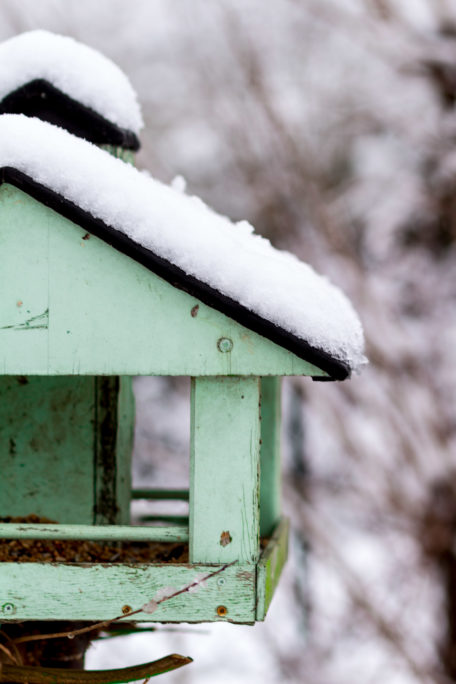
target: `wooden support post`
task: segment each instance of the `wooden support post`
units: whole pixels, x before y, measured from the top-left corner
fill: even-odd
[[[280,490],[281,484],[280,461],[281,398],[281,377],[263,377],[261,381],[261,432],[260,469],[261,473],[260,486],[260,533],[262,537],[271,536],[280,518]]]
[[[131,461],[135,415],[135,409],[131,378],[127,376],[100,376],[95,378],[94,484],[94,512],[93,521],[95,525],[108,524],[118,524],[127,525],[130,521],[131,480]]]
[[[260,433],[259,406],[260,382],[258,378],[246,377],[200,377],[192,379],[191,406],[191,459],[190,482],[190,563],[256,562],[259,555],[259,445]]]

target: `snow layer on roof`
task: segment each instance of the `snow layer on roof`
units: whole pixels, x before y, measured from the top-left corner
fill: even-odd
[[[97,51],[69,37],[54,34],[44,30],[35,30],[18,35],[0,44],[0,99],[31,81],[37,79],[45,79],[73,99],[94,110],[112,123],[138,134],[143,125],[142,117],[136,94],[124,73],[110,60]]]
[[[339,289],[291,254],[274,248],[269,241],[254,233],[253,227],[245,221],[234,224],[227,218],[217,214],[196,197],[189,196],[152,178],[90,143],[40,120],[19,115],[2,115],[0,119],[0,167],[11,166],[23,172],[142,245],[271,322],[356,369],[364,362],[362,327],[352,305]]]

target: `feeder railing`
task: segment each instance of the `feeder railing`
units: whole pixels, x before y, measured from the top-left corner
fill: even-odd
[[[109,525],[87,525],[53,524],[49,523],[43,524],[7,523],[0,523],[0,539],[19,539],[60,540],[101,541],[129,541],[152,542],[187,542],[189,538],[189,530],[188,525],[165,526],[161,527]]]

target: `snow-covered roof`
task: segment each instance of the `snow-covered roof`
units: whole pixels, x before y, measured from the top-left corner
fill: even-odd
[[[136,94],[124,73],[110,60],[97,51],[69,37],[54,34],[44,30],[34,30],[16,36],[0,44],[0,100],[27,84],[37,80],[44,80],[76,101],[93,110],[108,121],[137,135],[143,126],[142,117]]]
[[[245,221],[235,223],[213,211],[198,198],[187,195],[150,177],[92,144],[48,123],[19,115],[2,115],[0,119],[0,169],[13,168],[35,183],[32,194],[42,187],[60,199],[57,210],[81,221],[81,215],[92,220],[95,231],[101,226],[112,232],[109,241],[150,267],[173,284],[186,290],[250,328],[276,342],[326,371],[333,378],[342,379],[363,364],[363,334],[360,322],[351,304],[338,288],[290,253],[277,250]],[[3,180],[11,181],[11,175],[3,172]],[[63,207],[61,197],[66,201],[67,210]],[[20,185],[27,188],[22,179]]]

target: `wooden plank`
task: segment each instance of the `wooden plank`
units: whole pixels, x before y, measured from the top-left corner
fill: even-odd
[[[26,516],[33,514],[63,523],[76,523],[89,524],[93,522],[93,499],[94,481],[93,450],[95,417],[94,402],[94,379],[90,377],[0,377],[0,470],[0,516]]]
[[[156,541],[163,542],[188,541],[189,535],[187,526],[159,527],[112,525],[70,525],[48,524],[0,523],[0,539],[36,539],[102,541]]]
[[[150,601],[183,588],[217,570],[217,566],[173,564],[141,565],[84,565],[29,563],[0,563],[0,622],[23,620],[85,620],[92,621],[109,620],[121,614],[127,605],[135,611]],[[160,604],[153,614],[142,612],[134,616],[134,621],[151,622],[180,622],[223,621],[252,624],[255,619],[255,568],[250,565],[232,565],[203,584]]]
[[[280,578],[281,573],[287,559],[288,551],[289,521],[283,517],[277,526],[272,537],[268,543],[261,556],[257,568],[257,597],[256,620],[263,621],[265,617]]]
[[[208,375],[327,375],[301,359],[167,283],[136,262],[80,228],[14,187],[5,184],[0,187],[0,239],[4,256],[0,273],[0,373],[17,375]],[[218,344],[221,338],[231,340],[231,349],[223,351]]]
[[[38,230],[32,205],[28,202],[18,207],[22,195],[10,186],[6,189],[0,188],[0,240],[3,256],[0,271],[0,290],[2,294],[0,301],[0,372],[7,373],[10,359],[15,359],[17,367],[35,366],[35,362],[27,363],[27,359],[40,359],[37,367],[42,367],[47,356],[49,317],[49,290],[46,285],[48,270],[48,246],[50,225],[45,225],[42,219]],[[20,370],[17,375],[28,375],[28,371]],[[43,220],[45,212],[41,212]]]
[[[281,415],[281,378],[275,377],[261,379],[261,438],[260,461],[260,536],[269,537],[280,520],[280,499],[281,477],[280,447]]]
[[[95,408],[94,433],[94,514],[93,523],[97,525],[104,524],[128,524],[130,520],[131,464],[133,445],[134,417],[134,399],[130,377],[105,376],[94,378]]]
[[[130,512],[132,481],[132,460],[136,411],[135,402],[133,391],[132,378],[128,376],[120,376],[119,381],[119,389],[117,405],[116,463],[115,480],[115,489],[114,493],[117,509],[117,513],[112,520],[116,524],[126,525],[130,524]]]
[[[0,466],[2,474],[0,481],[0,516],[26,516],[33,514],[63,523],[77,524],[110,523],[128,524],[131,486],[130,478],[134,420],[134,405],[129,377],[119,378],[14,376],[0,378]]]
[[[234,561],[245,562],[256,562],[259,551],[259,382],[258,378],[221,377],[217,378],[192,378],[191,405],[190,521],[190,562],[219,563]]]

